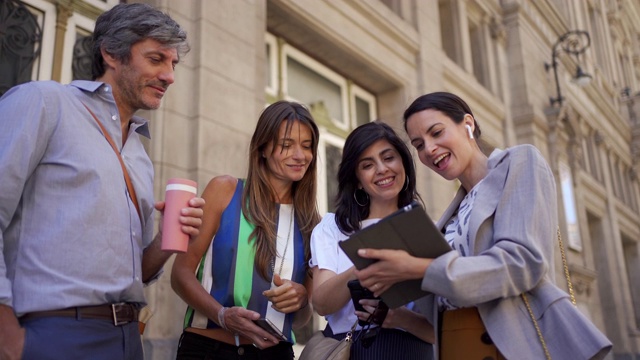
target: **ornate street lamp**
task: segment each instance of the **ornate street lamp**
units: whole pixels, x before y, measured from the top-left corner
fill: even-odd
[[[564,34],[557,40],[552,49],[552,60],[551,64],[545,63],[545,70],[548,71],[550,67],[553,69],[557,95],[556,97],[550,97],[551,106],[557,103],[561,107],[564,99],[561,93],[561,90],[557,72],[559,49],[569,54],[576,56],[576,59],[579,63],[579,55],[585,52],[590,45],[590,37],[588,31],[578,30],[573,30]],[[572,81],[581,87],[588,85],[592,78],[590,74],[584,72],[578,64],[576,71],[576,73]]]

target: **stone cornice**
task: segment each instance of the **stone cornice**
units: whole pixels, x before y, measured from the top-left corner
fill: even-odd
[[[104,12],[104,10],[98,8],[82,0],[58,0],[58,2],[69,2],[74,11],[84,16],[95,20],[98,16]]]

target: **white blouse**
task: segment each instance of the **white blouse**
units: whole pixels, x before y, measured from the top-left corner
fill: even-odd
[[[460,253],[461,256],[465,257],[471,255],[469,233],[468,234],[469,226],[468,221],[470,217],[476,196],[477,196],[477,187],[483,181],[479,181],[462,200],[457,211],[446,224],[444,237],[452,248]],[[458,307],[446,298],[438,297],[438,302],[440,310],[450,310],[455,309]]]

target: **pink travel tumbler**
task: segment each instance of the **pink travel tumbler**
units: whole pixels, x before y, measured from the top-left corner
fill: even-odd
[[[163,232],[162,239],[161,249],[168,252],[186,252],[188,247],[189,240],[189,236],[182,232],[179,220],[180,212],[183,208],[189,207],[188,203],[190,199],[196,196],[197,190],[197,182],[188,179],[176,178],[172,178],[168,180],[166,188],[165,203],[162,231]]]

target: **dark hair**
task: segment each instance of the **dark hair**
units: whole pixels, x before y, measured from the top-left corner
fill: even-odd
[[[130,4],[119,4],[97,17],[93,38],[93,49],[92,76],[94,80],[104,74],[106,70],[101,50],[102,49],[124,63],[129,61],[131,54],[131,47],[135,44],[146,39],[153,39],[166,46],[176,48],[180,57],[190,50],[186,40],[187,36],[185,31],[181,28],[179,24],[166,14],[149,5],[141,3],[132,3]]]
[[[270,171],[267,164],[267,159],[262,156],[269,144],[273,144],[273,151],[276,151],[281,123],[286,122],[286,134],[290,133],[294,121],[298,121],[303,125],[308,127],[312,136],[312,153],[313,157],[306,172],[301,180],[293,183],[292,188],[293,205],[295,210],[295,216],[304,239],[305,255],[306,260],[310,259],[310,238],[312,230],[320,220],[316,200],[317,178],[316,170],[319,133],[317,126],[307,108],[298,103],[286,101],[278,101],[267,107],[260,116],[251,140],[250,145],[248,174],[243,194],[242,207],[245,218],[255,226],[250,238],[255,240],[256,252],[256,268],[262,277],[266,279],[271,260],[276,256],[276,226],[277,212],[274,193],[268,179]]]
[[[458,124],[463,122],[464,116],[467,114],[471,115],[474,119],[474,137],[479,140],[481,133],[480,128],[470,108],[466,102],[455,94],[444,92],[433,92],[419,97],[405,110],[403,118],[405,131],[407,130],[407,121],[413,114],[430,109],[436,110],[441,112]]]
[[[394,147],[401,157],[408,183],[404,186],[398,196],[398,207],[405,206],[420,198],[416,191],[416,176],[414,163],[410,151],[404,142],[390,126],[382,122],[376,121],[359,126],[353,130],[346,139],[342,154],[342,160],[339,166],[338,175],[338,193],[336,197],[336,223],[340,230],[347,235],[360,229],[360,222],[369,216],[369,204],[361,206],[356,203],[354,196],[359,182],[356,175],[359,158],[364,151],[378,140],[386,140]]]

